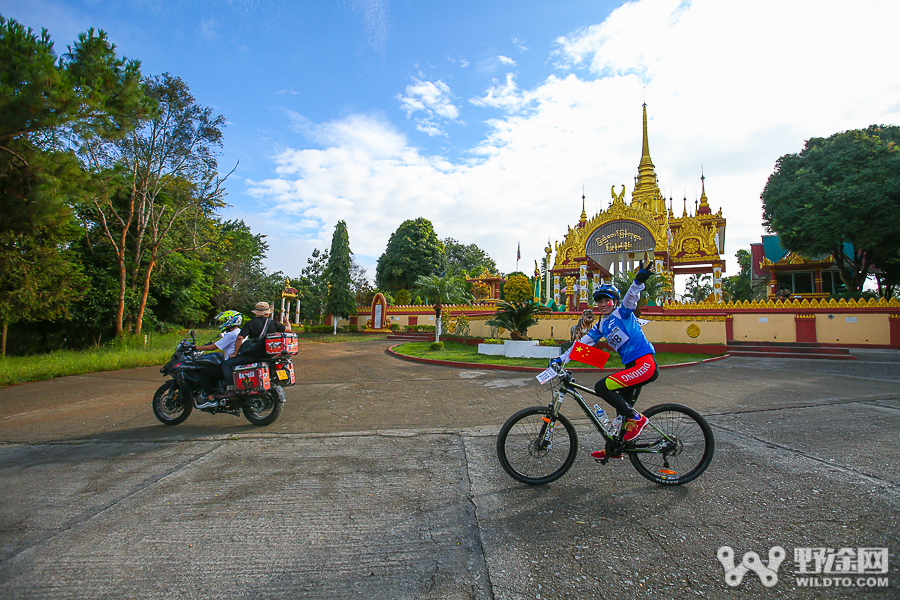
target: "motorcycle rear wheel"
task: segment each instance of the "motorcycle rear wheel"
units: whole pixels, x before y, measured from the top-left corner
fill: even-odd
[[[280,386],[273,386],[271,389],[264,393],[249,397],[244,400],[244,405],[242,409],[244,415],[250,423],[259,426],[265,426],[275,422],[281,413],[285,397],[283,390]]]
[[[152,402],[153,411],[157,419],[164,424],[171,426],[178,425],[188,418],[194,408],[190,398],[183,398],[174,380],[169,380],[160,387],[155,393]]]

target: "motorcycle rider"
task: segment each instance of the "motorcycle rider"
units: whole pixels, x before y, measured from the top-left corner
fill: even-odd
[[[269,333],[291,332],[291,326],[286,312],[280,322],[270,319],[273,309],[267,302],[258,302],[252,312],[256,316],[243,325],[237,337],[235,345],[230,357],[222,365],[222,371],[227,385],[233,384],[233,370],[235,366],[252,363],[264,359],[263,355],[246,354],[240,354],[240,349],[244,341],[249,338],[262,337]]]
[[[221,337],[216,342],[197,347],[196,350],[203,351],[221,351],[226,359],[233,353],[243,319],[242,313],[232,310],[227,310],[216,316]],[[221,365],[211,365],[199,371],[198,376],[203,391],[207,398],[206,402],[196,408],[209,408],[217,405],[214,399],[214,394],[215,383],[221,375],[222,371]]]

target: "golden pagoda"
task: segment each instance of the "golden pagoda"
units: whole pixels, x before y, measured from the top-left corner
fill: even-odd
[[[547,294],[559,305],[565,295],[565,310],[583,310],[591,305],[587,290],[610,280],[617,273],[633,270],[641,260],[654,262],[654,271],[668,278],[673,290],[675,275],[712,274],[713,288],[712,301],[722,302],[722,272],[725,264],[720,254],[724,250],[725,221],[720,210],[712,214],[705,191],[705,176],[701,173],[702,194],[691,215],[685,198],[683,216],[675,218],[670,200],[668,209],[659,187],[649,148],[646,104],[644,103],[642,153],[630,203],[626,205],[624,184],[619,194],[612,185],[612,202],[608,209],[588,220],[584,207],[583,194],[581,219],[574,228],[570,227],[562,242],[555,244],[556,257],[552,269],[548,269]],[[549,265],[550,249],[548,244],[547,255]]]

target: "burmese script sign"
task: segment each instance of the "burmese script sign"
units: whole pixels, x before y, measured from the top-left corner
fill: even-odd
[[[637,223],[630,221],[614,221],[598,228],[589,236],[585,250],[586,256],[651,251],[655,250],[655,241],[648,229]]]

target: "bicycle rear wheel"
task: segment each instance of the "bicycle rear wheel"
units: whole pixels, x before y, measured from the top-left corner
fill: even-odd
[[[661,485],[672,486],[687,483],[695,479],[704,472],[712,460],[715,444],[712,430],[704,418],[691,408],[677,404],[668,403],[651,407],[642,413],[650,420],[642,434],[635,440],[633,448],[626,450],[633,465],[640,474],[650,480]]]
[[[576,457],[578,441],[576,432],[570,421],[560,413],[550,429],[551,411],[548,407],[532,407],[521,410],[509,418],[499,432],[497,442],[497,452],[500,463],[506,472],[516,480],[529,485],[539,485],[552,482],[564,475],[571,467]]]

